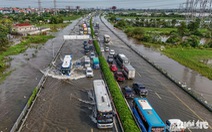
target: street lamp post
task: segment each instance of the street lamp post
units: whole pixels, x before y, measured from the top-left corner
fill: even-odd
[[[52,41],[52,45],[53,55],[53,59],[54,57],[54,43],[55,39],[53,39]]]

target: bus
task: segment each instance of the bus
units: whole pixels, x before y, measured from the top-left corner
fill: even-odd
[[[149,103],[146,98],[134,98],[133,101],[133,105],[132,110],[135,117],[138,123],[140,128],[141,128],[142,132],[164,132],[166,131],[166,127],[164,123],[152,107]]]
[[[72,56],[70,55],[65,55],[64,59],[63,60],[62,66],[61,67],[61,71],[63,75],[70,75],[71,68],[72,62]]]
[[[96,106],[94,114],[96,118],[97,122],[97,127],[100,128],[113,128],[113,111],[112,106],[110,101],[109,96],[107,92],[105,84],[103,80],[99,79],[100,80],[95,80],[93,81],[94,95],[95,100],[96,104]]]

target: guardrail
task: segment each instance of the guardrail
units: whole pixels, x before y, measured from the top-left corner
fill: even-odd
[[[141,57],[147,62],[160,72],[164,75],[170,80],[173,82],[183,90],[197,101],[207,109],[211,112],[212,112],[212,106],[208,104],[206,100],[202,97],[193,91],[188,87],[184,85],[184,84],[179,81],[178,81],[163,69],[157,65],[152,61],[149,59],[136,49],[134,48],[126,42],[116,33],[103,21],[101,17],[100,18],[100,19],[105,26],[117,37],[126,45],[137,54]]]
[[[43,75],[35,89],[38,89],[38,92],[35,97],[31,105],[29,106],[27,103],[26,105],[22,111],[18,118],[14,124],[11,130],[9,131],[12,132],[21,131],[22,128],[28,116],[34,105],[34,102],[35,104],[37,98],[41,91],[42,87],[45,82],[47,78],[47,76]],[[56,55],[53,59],[51,63],[52,64],[52,62],[56,62],[55,61],[58,57],[60,52],[64,45],[66,41],[65,40],[59,49]],[[82,18],[78,20],[78,21],[72,30],[74,30],[76,25],[78,25],[78,24],[82,19]],[[50,65],[50,69],[51,68],[54,66],[52,65]]]

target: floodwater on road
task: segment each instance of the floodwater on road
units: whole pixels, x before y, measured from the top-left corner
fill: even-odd
[[[201,75],[195,71],[188,68],[171,59],[164,55],[159,51],[153,48],[144,47],[143,45],[139,44],[134,40],[127,37],[125,33],[123,33],[123,31],[116,29],[115,28],[115,32],[124,39],[123,40],[129,44],[135,49],[145,56],[157,65],[163,69],[167,72],[175,79],[179,82],[181,82],[187,85],[187,87],[191,88],[191,90],[197,93],[205,99],[208,103],[208,104],[212,105],[212,80],[210,80],[207,78]],[[113,30],[113,26],[109,23],[102,17],[102,18],[108,26],[112,28]]]
[[[93,115],[93,109],[95,108],[95,104],[93,94],[93,79],[102,79],[101,75],[100,70],[94,70],[94,78],[85,78],[85,68],[78,70],[75,69],[74,64],[78,59],[83,61],[84,53],[83,44],[83,40],[67,40],[62,48],[59,56],[55,62],[55,67],[51,69],[47,69],[42,72],[47,72],[48,77],[46,82],[44,83],[44,87],[38,97],[32,110],[29,114],[25,122],[21,131],[25,132],[32,131],[62,131],[60,132],[69,131],[73,132],[82,131],[103,131],[96,128],[96,121]],[[70,55],[71,53],[72,57],[73,63],[71,75],[65,77],[62,75],[55,72],[60,67],[62,63],[61,59],[66,55]],[[114,131],[116,130],[110,129],[106,131]]]
[[[71,24],[64,29],[57,33],[55,38],[51,39],[44,44],[40,45],[36,48],[30,48],[23,53],[19,54],[20,55],[11,56],[12,60],[10,69],[15,71],[13,71],[6,79],[1,85],[0,83],[0,109],[1,107],[0,116],[0,131],[10,131],[10,130],[27,102],[29,97],[30,97],[33,90],[37,85],[41,78],[43,74],[41,70],[45,69],[51,62],[64,41],[63,39],[63,35],[66,34],[70,34],[71,29],[73,29],[75,24],[79,21],[77,20]]]

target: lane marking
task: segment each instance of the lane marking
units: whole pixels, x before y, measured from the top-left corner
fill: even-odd
[[[116,123],[116,121],[113,116],[114,124],[116,132],[118,132],[118,129]]]
[[[162,99],[160,95],[156,92],[154,93],[159,97],[157,98]]]
[[[141,78],[141,74],[137,72],[137,73]]]
[[[93,132],[93,128],[91,128],[91,132]]]
[[[191,132],[193,132],[189,129],[188,127],[188,131]]]
[[[66,132],[68,132],[68,128],[66,128]]]
[[[202,121],[206,121],[202,119],[204,118],[202,118],[198,115],[197,115],[195,111],[194,111],[183,101],[174,93],[172,91],[168,90],[168,91],[174,95],[180,102],[190,110],[193,114],[197,116],[197,118],[198,118]],[[208,128],[212,129],[210,125],[208,125]]]

